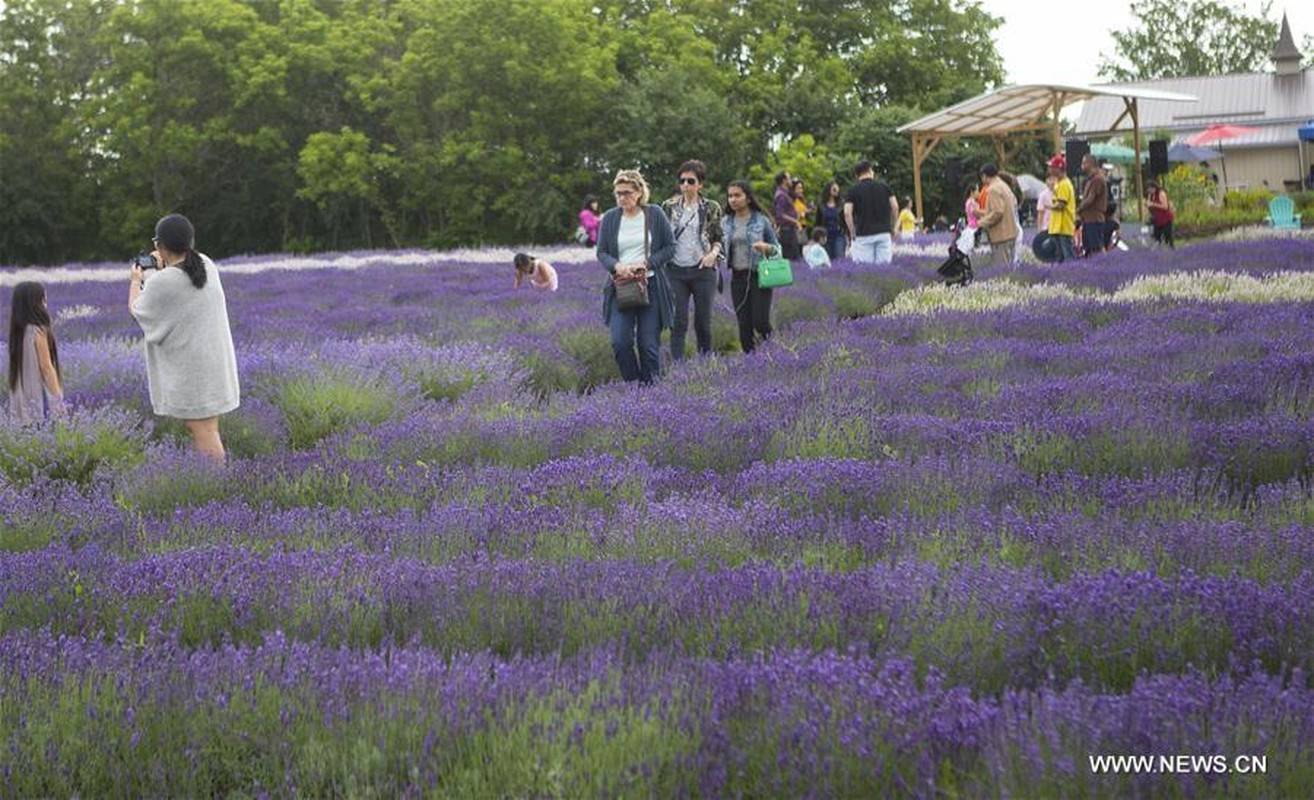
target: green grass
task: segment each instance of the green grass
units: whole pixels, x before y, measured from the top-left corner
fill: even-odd
[[[402,397],[397,388],[381,379],[371,379],[326,369],[313,375],[300,375],[289,378],[276,388],[272,402],[283,413],[289,430],[290,446],[294,449],[307,449],[332,434],[351,427],[380,423],[397,417],[404,411]]]

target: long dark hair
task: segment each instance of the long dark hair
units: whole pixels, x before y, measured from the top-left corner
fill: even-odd
[[[184,254],[184,260],[178,265],[188,276],[195,288],[202,289],[208,280],[204,262],[199,254],[194,249],[194,229],[192,223],[182,214],[173,213],[161,218],[157,223],[155,230],[155,238],[157,245],[162,246],[172,252]]]
[[[736,180],[730,182],[727,186],[727,194],[730,187],[737,188],[743,192],[746,198],[748,208],[752,211],[759,213],[764,213],[754,194],[750,183],[745,180]]]
[[[820,208],[828,205],[831,198],[831,190],[839,185],[837,181],[831,180],[825,184],[821,192],[817,207]],[[844,203],[844,197],[842,193],[836,197],[836,207],[842,207]]]
[[[187,250],[184,260],[179,266],[189,277],[195,288],[200,289],[204,287],[207,281],[207,274],[204,263],[200,255],[195,250]]]
[[[42,284],[35,282],[22,282],[15,286],[12,298],[9,338],[9,389],[15,391],[22,372],[24,334],[27,326],[34,325],[44,330],[46,334],[50,355],[56,374],[60,375],[56,342],[49,313],[45,305],[46,292]]]

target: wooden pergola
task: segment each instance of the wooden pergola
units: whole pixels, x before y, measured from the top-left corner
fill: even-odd
[[[951,137],[988,137],[992,139],[999,165],[1004,168],[1021,143],[1036,138],[1052,137],[1054,152],[1063,152],[1061,113],[1066,106],[1098,96],[1114,96],[1122,98],[1125,108],[1106,133],[1111,136],[1126,130],[1125,124],[1129,122],[1133,137],[1133,148],[1138,154],[1143,152],[1138,110],[1138,100],[1185,102],[1198,101],[1194,96],[1155,90],[1109,86],[1080,86],[1028,84],[1007,86],[983,94],[900,127],[897,132],[911,136],[914,172],[914,192],[916,211],[919,218],[923,216],[921,169],[924,162],[943,139]],[[1138,197],[1144,194],[1141,171],[1136,169],[1136,188]]]

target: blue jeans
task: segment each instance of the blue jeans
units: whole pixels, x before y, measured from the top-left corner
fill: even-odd
[[[1099,222],[1082,223],[1082,236],[1084,255],[1088,257],[1104,251],[1105,245],[1105,222]]]
[[[832,235],[828,235],[826,246],[826,251],[832,262],[846,257],[847,237],[846,233],[836,233]]]
[[[688,305],[691,295],[694,302],[694,329],[697,345],[697,351],[701,354],[709,353],[712,348],[712,314],[717,284],[718,270],[714,268],[685,267],[673,266],[665,270],[674,294],[675,310],[670,341],[672,360],[681,360],[685,354],[685,341],[689,323]]]
[[[1057,242],[1058,248],[1058,256],[1057,261],[1061,263],[1070,260],[1075,260],[1075,254],[1073,240],[1073,236],[1054,234],[1053,239]]]
[[[853,240],[851,251],[852,260],[857,263],[864,263],[887,264],[892,262],[892,237],[890,233],[882,233],[865,236],[856,236]]]
[[[610,319],[610,329],[613,351],[623,379],[628,382],[637,380],[644,384],[651,384],[661,372],[660,334],[661,328],[659,307],[654,303],[642,308],[624,311],[612,307]],[[635,350],[636,337],[638,346],[637,358]]]

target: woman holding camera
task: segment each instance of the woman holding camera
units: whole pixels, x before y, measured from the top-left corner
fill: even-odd
[[[617,207],[608,210],[600,223],[596,257],[612,278],[604,290],[604,321],[609,325],[613,351],[623,379],[650,385],[661,373],[661,330],[671,327],[674,315],[673,294],[666,275],[666,265],[675,252],[675,242],[667,216],[659,205],[649,204],[649,188],[642,174],[636,170],[620,170],[613,181]],[[623,309],[617,301],[616,280],[646,281],[648,304]]]
[[[139,256],[131,268],[129,309],[143,331],[150,397],[154,413],[183,420],[198,451],[221,462],[225,455],[218,425],[218,416],[238,408],[240,395],[235,355],[226,307],[226,299],[215,263],[194,249],[194,229],[189,219],[179,214],[170,214],[157,221],[153,242],[156,249],[148,256]]]

